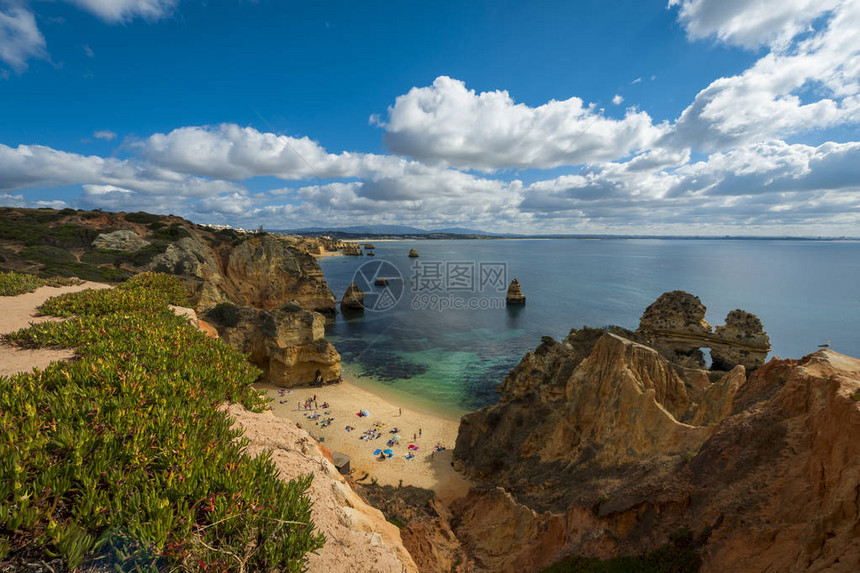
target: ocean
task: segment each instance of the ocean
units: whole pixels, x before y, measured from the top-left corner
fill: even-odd
[[[545,335],[561,340],[573,327],[616,325],[635,330],[644,309],[665,291],[684,290],[697,295],[707,308],[706,319],[714,326],[723,324],[726,314],[737,307],[758,315],[771,339],[772,357],[799,358],[818,349],[818,345],[830,342],[833,351],[860,357],[860,241],[620,239],[552,239],[544,240],[427,240],[373,242],[375,257],[332,256],[318,259],[326,279],[338,302],[353,280],[369,293],[364,316],[351,317],[339,314],[327,325],[327,336],[343,357],[345,371],[363,378],[365,383],[438,413],[457,414],[496,402],[496,386],[527,351],[534,349]],[[504,308],[506,285],[517,277],[528,302],[523,308]],[[375,278],[388,278],[388,285],[373,286]],[[418,250],[419,258],[407,257],[411,248]]]

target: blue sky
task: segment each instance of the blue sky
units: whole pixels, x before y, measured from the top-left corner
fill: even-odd
[[[432,2],[398,6],[380,2],[328,2],[312,5],[278,1],[81,0],[49,1],[0,0],[0,204],[155,211],[183,215],[195,221],[273,228],[398,222],[427,228],[453,225],[516,232],[813,235],[860,235],[860,89],[860,10],[855,2],[836,0],[698,0],[599,2]]]

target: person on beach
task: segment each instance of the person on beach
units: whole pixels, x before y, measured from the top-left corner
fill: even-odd
[[[423,429],[419,428],[418,437],[420,438],[422,435],[422,430]]]

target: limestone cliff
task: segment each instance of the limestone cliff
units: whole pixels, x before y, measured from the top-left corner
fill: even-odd
[[[679,531],[689,530],[698,548],[704,572],[743,571],[860,571],[860,361],[824,349],[801,360],[773,360],[748,375],[743,364],[721,374],[692,367],[687,349],[654,343],[654,330],[639,331],[576,329],[560,343],[547,337],[502,381],[500,403],[463,416],[454,455],[456,465],[482,485],[452,506],[454,533],[480,571],[538,571],[568,556],[608,558],[623,555],[640,555],[667,543]],[[669,312],[646,312],[642,319],[659,331],[713,337],[696,297],[672,295],[682,302]],[[760,322],[737,310],[727,320],[723,338],[734,341],[763,332]]]

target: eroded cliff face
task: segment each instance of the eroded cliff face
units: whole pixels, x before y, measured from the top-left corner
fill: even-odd
[[[689,529],[699,544],[703,571],[860,571],[860,391],[860,361],[824,349],[799,361],[774,359],[748,376],[743,364],[721,374],[694,368],[670,346],[648,346],[652,332],[576,330],[560,343],[548,338],[525,357],[500,386],[500,403],[463,416],[454,456],[457,466],[482,485],[453,506],[455,533],[481,571],[537,571],[568,556],[609,558],[620,555],[641,555],[667,543],[675,532]],[[693,320],[684,319],[691,333],[702,336],[709,328],[693,303]],[[741,331],[762,330],[745,312],[726,322],[728,327],[741,323]]]
[[[196,311],[210,318],[224,340],[239,351],[249,353],[251,362],[261,368],[266,381],[286,387],[313,383],[319,374],[325,382],[336,381],[340,375],[340,357],[334,347],[324,339],[324,317],[318,312],[335,313],[335,299],[325,283],[321,270],[313,257],[287,244],[283,239],[263,234],[228,235],[224,238],[192,226],[188,231],[189,235],[168,246],[164,253],[155,257],[150,264],[151,269],[183,276],[194,294]],[[224,303],[231,305],[235,320],[218,320],[212,310]]]

